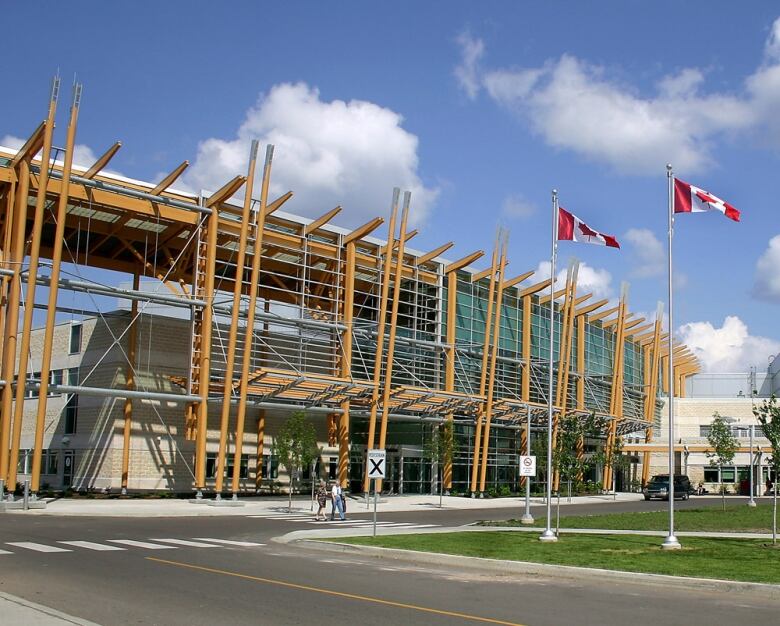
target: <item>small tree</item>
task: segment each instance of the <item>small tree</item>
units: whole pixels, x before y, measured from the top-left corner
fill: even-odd
[[[710,461],[710,465],[719,467],[719,472],[721,476],[720,490],[722,497],[722,507],[725,512],[725,494],[722,476],[722,467],[732,463],[738,446],[738,443],[732,432],[730,427],[719,413],[715,412],[708,436],[708,441],[713,451],[706,454]],[[673,480],[672,476],[669,480]]]
[[[437,466],[437,471],[439,490],[439,507],[442,508],[443,484],[443,476],[444,466],[452,462],[454,450],[454,432],[452,420],[445,420],[433,429],[431,440],[427,441],[424,447],[424,455],[431,460],[431,462]]]
[[[289,474],[289,489],[288,512],[291,511],[292,494],[294,482],[299,479],[301,468],[308,466],[316,457],[318,452],[315,426],[309,421],[304,412],[296,411],[288,418],[282,426],[276,439],[276,450],[280,464],[286,468]]]
[[[771,471],[774,477],[773,486],[773,517],[772,522],[773,544],[777,544],[777,479],[780,474],[780,406],[778,406],[776,399],[773,394],[769,401],[765,400],[760,407],[754,407],[753,412],[761,425],[765,437],[769,440],[772,451],[772,456],[768,459]]]

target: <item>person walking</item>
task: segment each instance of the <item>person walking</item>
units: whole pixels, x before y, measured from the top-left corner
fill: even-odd
[[[318,508],[315,518],[315,521],[326,521],[326,516],[324,512],[326,506],[328,494],[324,480],[320,480],[319,485],[315,494],[315,498],[317,502]]]
[[[338,511],[339,517],[342,522],[345,518],[342,497],[343,493],[342,489],[338,481],[334,481],[331,491],[332,503],[331,520],[334,520],[336,511]]]

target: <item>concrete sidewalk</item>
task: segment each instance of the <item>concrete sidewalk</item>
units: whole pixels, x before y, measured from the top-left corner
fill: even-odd
[[[6,511],[6,514],[70,516],[143,517],[241,516],[261,515],[270,512],[286,512],[288,504],[287,497],[265,498],[250,498],[241,498],[242,506],[214,506],[214,500],[205,498],[197,504],[190,500],[168,499],[95,499],[81,498],[48,500],[46,509],[25,511]],[[446,496],[442,498],[443,506],[439,509],[439,495],[409,495],[405,496],[382,496],[377,507],[379,513],[427,510],[438,511],[492,509],[501,508],[514,509],[519,516],[526,500],[522,497],[496,498],[475,498]],[[567,498],[561,497],[561,505],[595,503],[607,503],[617,501],[629,502],[641,500],[642,494],[622,494],[572,497],[570,503]],[[373,511],[373,501],[357,496],[350,496],[346,507],[350,512],[357,513]],[[295,496],[292,502],[292,514],[311,513],[311,500],[306,497]],[[544,504],[543,498],[531,498],[531,505],[536,506]]]
[[[98,626],[95,623],[72,616],[39,604],[28,601],[12,595],[0,592],[0,621],[4,624],[23,624],[27,626],[59,626],[67,624],[85,626]]]

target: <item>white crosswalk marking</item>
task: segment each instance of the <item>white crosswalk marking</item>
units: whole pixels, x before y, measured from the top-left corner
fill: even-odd
[[[57,543],[83,548],[96,551],[124,551],[126,548],[108,545],[87,541],[58,541]]]
[[[122,539],[118,540],[107,540],[112,543],[116,543],[129,546],[142,548],[155,550],[166,549],[175,549],[175,546],[157,544],[139,541],[131,540],[125,540]]]
[[[193,547],[216,548],[221,546],[213,544],[205,543],[197,541],[192,541],[180,539],[170,538],[152,538],[152,541],[154,541],[189,547]]]
[[[0,549],[0,554],[13,554],[12,552],[3,550]]]
[[[6,542],[6,545],[9,545],[34,551],[47,553],[66,552],[71,552],[71,550],[48,545],[31,542]]]
[[[216,543],[234,546],[245,547],[255,547],[264,546],[267,544],[261,543],[249,542],[243,541],[231,540],[208,538],[195,538],[196,540]]]

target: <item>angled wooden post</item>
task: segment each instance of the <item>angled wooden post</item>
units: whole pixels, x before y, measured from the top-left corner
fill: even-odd
[[[126,390],[135,390],[135,376],[138,323],[136,319],[138,312],[138,300],[133,300],[131,304],[130,317],[130,325],[128,343],[128,362],[126,372]],[[121,493],[126,495],[128,486],[129,470],[130,444],[132,425],[132,398],[126,398],[124,404],[123,445],[121,485]],[[133,290],[138,291],[140,284],[140,275],[137,271],[133,277]]]
[[[70,186],[70,179],[82,88],[81,84],[75,84],[70,119],[68,125],[62,184],[58,200],[50,279],[46,323],[44,332],[43,355],[42,354],[40,389],[37,409],[31,485],[32,492],[37,493],[39,489],[43,439],[48,396],[48,390],[55,320],[65,227]]]
[[[354,240],[347,242],[345,251],[346,255],[344,273],[344,290],[342,319],[345,329],[342,334],[342,351],[340,372],[342,377],[351,378],[353,340],[354,297],[356,251],[356,244]],[[350,400],[344,400],[341,404],[342,413],[338,417],[338,427],[337,431],[338,445],[338,480],[342,488],[346,488],[349,476],[349,443],[350,421]]]
[[[480,397],[484,397],[486,392],[488,365],[492,324],[492,317],[499,249],[499,239],[497,233],[492,256],[490,271],[490,279],[485,320],[485,333],[483,345],[482,364],[480,372],[480,382],[479,393]],[[473,497],[477,490],[480,461],[482,426],[484,414],[484,406],[480,406],[475,422],[474,447],[473,452],[470,490]]]
[[[253,252],[250,281],[249,299],[243,347],[242,365],[236,421],[234,460],[231,490],[235,499],[239,489],[240,467],[243,443],[249,376],[253,348],[254,326],[259,277],[261,262],[267,201],[274,147],[267,144],[261,188],[260,204],[255,215],[255,239],[252,244]],[[260,439],[257,446],[262,449],[263,443]],[[265,413],[261,413],[264,428]]]
[[[622,416],[623,375],[624,355],[624,336],[627,308],[628,286],[624,282],[619,306],[615,334],[615,344],[610,405],[610,412],[611,420],[605,447],[607,458],[604,470],[603,488],[609,491],[614,473],[614,469],[611,457],[615,444],[617,423]]]
[[[402,214],[394,279],[393,292],[393,300],[391,310],[390,328],[388,342],[384,381],[380,430],[379,437],[379,448],[384,450],[386,442],[386,434],[389,415],[390,396],[392,389],[393,363],[398,313],[401,297],[405,244],[407,235],[406,230],[409,212],[411,192],[405,191],[404,196]],[[382,479],[375,481],[375,489],[380,493],[382,488]]]
[[[493,324],[492,341],[489,370],[489,377],[487,389],[487,396],[485,406],[485,420],[482,447],[479,489],[480,493],[484,493],[486,481],[487,459],[489,447],[495,384],[496,371],[500,341],[500,326],[502,311],[502,305],[506,260],[509,234],[505,233],[502,245],[501,258],[499,265],[499,274],[497,288],[495,315]]]
[[[220,433],[215,484],[216,497],[220,499],[223,488],[229,419],[231,402],[234,390],[233,380],[241,298],[245,271],[245,261],[247,241],[251,212],[253,185],[255,174],[258,145],[258,141],[253,139],[250,146],[250,150],[247,179],[242,213],[237,255],[231,314],[231,322],[228,335],[228,342],[222,406],[220,421]]]
[[[265,413],[265,409],[260,409],[259,412],[256,425],[256,450],[255,473],[255,491],[260,492],[262,484],[262,473],[264,450]]]
[[[0,460],[0,471],[7,472],[8,482],[11,488],[15,487],[23,415],[25,391],[24,387],[29,353],[29,344],[34,306],[35,280],[28,281],[27,298],[29,305],[25,307],[18,364],[16,364],[19,307],[21,299],[21,277],[25,243],[27,208],[27,200],[25,196],[23,205],[19,205],[14,226],[14,274],[9,285],[9,298],[6,321],[6,333],[4,349],[3,376],[7,383],[3,390],[2,412],[6,420],[4,427],[9,428],[12,412],[14,425],[10,457],[5,456],[9,444],[7,437],[1,444],[0,457],[7,460],[7,467]],[[33,228],[31,235],[28,276],[37,276],[40,246],[46,201],[52,140],[60,83],[56,76],[53,81],[44,133],[40,172]],[[14,393],[12,383],[15,371],[19,371],[19,383],[15,392],[16,402],[13,405]]]
[[[400,188],[394,188],[390,220],[388,230],[388,241],[385,247],[380,299],[379,316],[377,323],[377,336],[373,375],[373,385],[368,428],[367,450],[374,449],[376,424],[379,398],[379,387],[381,379],[382,357],[384,349],[384,338],[388,297],[389,291],[393,244],[395,240],[395,228],[400,192]],[[370,485],[367,469],[364,463],[363,491],[368,494]]]

